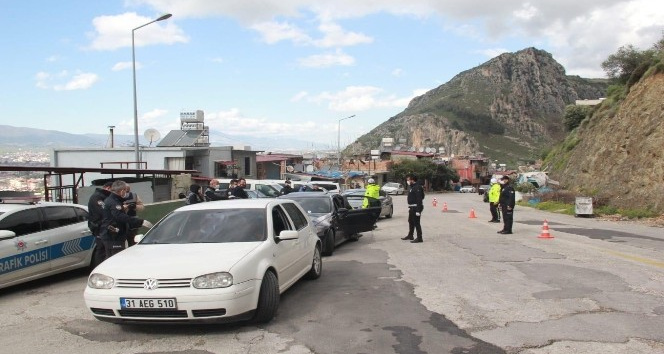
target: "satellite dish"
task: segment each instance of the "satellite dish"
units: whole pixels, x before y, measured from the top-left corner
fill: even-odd
[[[407,150],[410,152],[414,152],[415,151],[415,147],[412,147],[412,146]]]
[[[146,140],[148,140],[150,144],[149,147],[155,141],[160,139],[161,136],[160,135],[159,131],[153,128],[149,128],[144,132],[144,136]]]
[[[289,166],[291,165],[287,166],[286,167],[286,171],[290,173],[293,173],[294,171],[294,170],[293,166]]]
[[[424,152],[424,148],[422,147],[420,147],[419,150],[420,153]]]

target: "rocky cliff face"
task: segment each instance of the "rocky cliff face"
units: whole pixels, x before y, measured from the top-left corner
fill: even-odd
[[[531,159],[537,154],[542,146],[548,145],[563,136],[562,118],[565,106],[579,99],[595,99],[604,96],[607,84],[603,79],[594,81],[566,75],[563,67],[555,61],[549,53],[532,47],[515,53],[503,54],[477,67],[461,73],[448,82],[412,100],[403,112],[385,122],[355,142],[350,149],[357,150],[376,148],[383,137],[401,139],[406,147],[442,147],[456,154],[473,155],[480,153],[503,160]]]
[[[625,100],[617,107],[609,102],[603,102],[593,116],[584,121],[578,129],[567,138],[560,151],[551,161],[552,175],[566,187],[577,191],[582,194],[608,198],[610,204],[618,208],[645,209],[664,212],[664,124],[664,73],[659,73],[645,78],[631,88]]]

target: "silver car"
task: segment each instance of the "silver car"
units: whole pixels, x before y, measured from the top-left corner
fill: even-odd
[[[405,193],[405,190],[402,184],[393,182],[388,182],[381,187],[381,191],[383,191],[388,194],[401,195]]]

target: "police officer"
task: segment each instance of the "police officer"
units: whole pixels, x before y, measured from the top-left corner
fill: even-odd
[[[211,179],[205,192],[204,193],[205,201],[211,201],[222,200],[223,198],[219,195],[216,193],[219,185],[219,181],[215,179]]]
[[[103,217],[104,200],[111,194],[111,187],[113,183],[112,181],[107,181],[101,188],[97,188],[89,199],[88,206],[88,210],[89,214],[88,219],[88,226],[90,230],[95,237],[95,254],[93,258],[95,262],[100,263],[105,257],[105,252],[104,245],[100,237],[101,225]],[[93,263],[93,267],[97,265]]]
[[[290,180],[286,180],[285,179],[284,186],[281,191],[281,192],[282,195],[286,195],[294,191],[291,185],[291,181]]]
[[[111,185],[111,194],[104,200],[103,217],[101,225],[100,236],[104,245],[105,251],[105,259],[121,251],[125,248],[125,243],[130,229],[142,226],[147,227],[153,227],[149,221],[127,215],[124,200],[127,189],[127,183],[118,179]]]
[[[233,189],[232,194],[235,198],[244,199],[248,199],[249,197],[247,193],[244,189],[246,186],[246,181],[244,178],[240,178],[236,187]]]
[[[512,234],[513,217],[513,213],[515,204],[515,194],[514,190],[510,184],[510,178],[507,176],[503,176],[500,181],[502,188],[500,193],[499,202],[501,208],[503,219],[503,223],[504,225],[502,230],[497,232],[500,234]]]
[[[402,240],[411,240],[410,243],[419,243],[423,242],[422,237],[422,231],[420,223],[420,219],[423,208],[424,191],[422,186],[417,181],[417,177],[414,175],[407,175],[407,184],[409,185],[409,189],[407,199],[409,210],[409,216],[408,220],[409,224],[409,230],[408,235],[402,238]],[[414,230],[417,234],[417,236],[414,240]]]
[[[490,206],[490,212],[493,218],[488,222],[500,223],[500,216],[498,208],[499,204],[500,195],[501,189],[501,184],[499,184],[497,179],[491,177],[491,185],[489,190],[484,192],[487,193],[488,199]]]
[[[364,196],[362,208],[367,208],[369,207],[371,203],[369,198],[373,198],[374,200],[378,200],[379,198],[380,191],[380,187],[376,184],[374,179],[373,178],[369,178],[367,182],[369,182],[368,183],[365,188],[366,188]]]

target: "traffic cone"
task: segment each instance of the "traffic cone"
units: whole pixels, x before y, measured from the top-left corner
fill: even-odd
[[[545,219],[543,223],[541,234],[537,237],[540,238],[546,238],[544,239],[555,238],[550,234],[547,220]]]
[[[445,202],[443,202],[442,212],[447,212],[448,210],[447,203]]]
[[[436,207],[437,205],[437,199],[435,198],[434,197],[432,203],[433,207]]]
[[[471,208],[469,216],[469,218],[477,218],[475,214],[475,212],[473,208]]]

